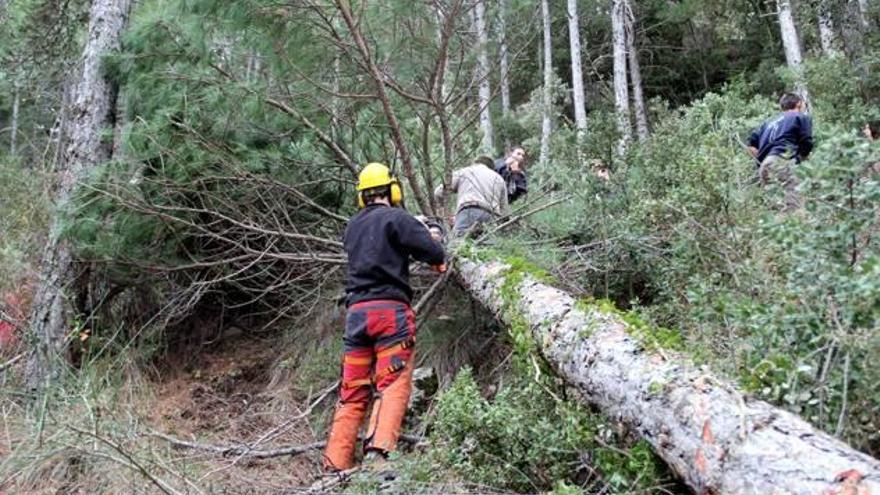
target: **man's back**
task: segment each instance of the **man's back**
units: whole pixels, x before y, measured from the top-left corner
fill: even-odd
[[[457,201],[456,212],[467,206],[477,206],[500,216],[508,213],[507,191],[503,178],[488,167],[481,164],[474,164],[454,172],[451,188],[457,195]]]
[[[409,284],[409,257],[434,265],[440,264],[445,260],[442,246],[431,239],[428,229],[412,216],[400,209],[372,203],[359,212],[347,225],[344,240],[344,247],[348,255],[348,281],[346,289],[349,305],[359,302],[378,299],[393,299],[409,303],[412,296],[412,290]]]
[[[758,149],[756,159],[760,164],[769,156],[780,156],[784,158],[792,158],[799,162],[806,158],[810,153],[813,147],[812,132],[812,125],[810,117],[796,110],[790,110],[782,113],[773,119],[766,122],[752,134],[748,145]]]

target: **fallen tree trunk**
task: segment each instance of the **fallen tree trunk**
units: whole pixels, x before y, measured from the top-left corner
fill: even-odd
[[[793,414],[742,394],[733,384],[705,373],[681,354],[658,348],[648,329],[627,323],[621,314],[600,304],[580,303],[571,296],[501,262],[480,262],[459,258],[460,278],[471,294],[516,331],[526,331],[538,350],[582,400],[601,409],[605,414],[634,428],[685,482],[698,494],[880,494],[880,462],[815,428]]]

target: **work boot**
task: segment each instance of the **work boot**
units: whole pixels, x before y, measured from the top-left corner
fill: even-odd
[[[398,477],[397,473],[391,466],[391,462],[388,458],[388,453],[378,449],[372,449],[367,451],[363,461],[363,468],[373,473],[375,477],[382,481],[392,481]]]

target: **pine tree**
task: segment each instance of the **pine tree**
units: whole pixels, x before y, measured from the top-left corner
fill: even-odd
[[[511,108],[509,74],[510,68],[507,37],[506,21],[505,17],[507,13],[507,0],[499,0],[498,26],[499,52],[499,66],[500,78],[499,83],[500,87],[502,116],[509,116]]]
[[[626,23],[626,29],[627,51],[629,72],[633,93],[633,100],[637,135],[640,141],[646,141],[649,132],[646,105],[644,100],[641,73],[638,56],[638,51],[635,41],[634,14],[627,0],[625,17]]]
[[[777,0],[778,16],[780,28],[787,64],[794,73],[796,80],[796,88],[801,97],[809,104],[809,93],[804,79],[803,70],[803,60],[800,42],[793,16],[790,0]]]
[[[483,135],[482,140],[483,152],[491,156],[494,152],[493,127],[490,109],[491,97],[490,76],[488,54],[488,36],[485,18],[485,5],[483,0],[477,0],[474,7],[474,23],[477,34],[477,69],[479,114],[480,126]]]
[[[542,122],[540,148],[539,162],[544,165],[548,163],[550,151],[550,140],[552,129],[552,89],[553,79],[552,56],[551,27],[551,20],[548,0],[542,0],[541,7],[543,26],[543,61]]]
[[[587,130],[587,123],[585,103],[585,96],[581,63],[581,41],[577,5],[577,0],[568,0],[567,5],[567,13],[569,33],[572,80],[572,89],[575,120],[579,142],[582,141]]]
[[[61,236],[67,207],[79,180],[83,179],[90,169],[111,157],[112,143],[104,140],[103,131],[113,128],[118,88],[103,67],[103,57],[119,50],[122,33],[127,23],[130,5],[130,0],[93,0],[90,11],[88,33],[82,56],[82,68],[74,93],[72,117],[70,124],[70,144],[63,154],[60,182],[55,195],[57,209],[43,254],[42,271],[30,318],[31,328],[36,345],[28,363],[27,380],[31,388],[38,388],[46,381],[56,377],[68,356],[68,345],[76,309],[78,275],[71,248]]]
[[[834,24],[830,0],[820,0],[818,7],[818,25],[820,41],[823,53],[828,56],[839,56],[840,52],[837,47],[837,35]]]
[[[612,34],[613,62],[615,105],[617,117],[617,129],[620,137],[617,147],[617,153],[622,156],[626,151],[631,140],[631,130],[627,73],[627,56],[625,22],[625,0],[613,0],[611,12]]]

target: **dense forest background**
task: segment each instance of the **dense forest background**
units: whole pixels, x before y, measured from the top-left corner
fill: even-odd
[[[388,162],[404,180],[407,210],[446,219],[451,211],[429,192],[479,155],[501,156],[515,143],[527,148],[530,192],[513,210],[519,221],[493,231],[476,246],[495,256],[540,270],[571,294],[609,301],[662,331],[662,345],[692,356],[698,363],[875,457],[880,455],[880,253],[878,246],[880,178],[870,167],[880,161],[880,145],[863,135],[864,125],[880,120],[880,4],[872,0],[430,0],[426,1],[0,0],[0,316],[15,327],[0,338],[0,491],[62,493],[281,491],[307,486],[319,470],[320,454],[257,460],[246,452],[323,439],[338,370],[340,297],[346,263],[338,236],[355,210],[354,182],[361,163]],[[418,268],[420,363],[429,373],[407,429],[420,437],[398,460],[405,491],[608,493],[678,493],[685,490],[637,435],[599,412],[567,401],[564,383],[539,369],[533,356],[453,283]],[[777,98],[788,90],[808,96],[817,148],[796,170],[805,207],[793,214],[780,214],[776,190],[761,187],[744,143],[753,129],[778,112]],[[164,434],[217,446],[247,446],[245,451],[175,450]],[[369,492],[385,488],[367,477],[349,488]]]

